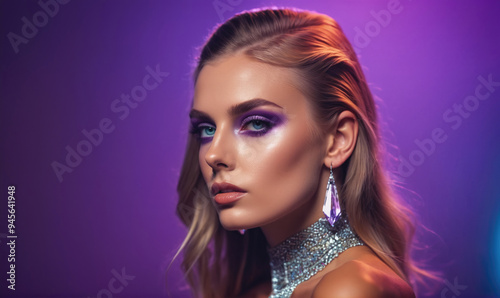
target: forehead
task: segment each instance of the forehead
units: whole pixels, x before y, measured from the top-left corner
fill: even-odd
[[[204,66],[199,75],[195,87],[193,106],[194,109],[207,110],[216,107],[230,106],[254,98],[261,98],[272,101],[281,106],[286,110],[304,105],[306,98],[297,87],[298,75],[294,70],[282,67],[275,66],[260,62],[243,54],[237,54],[235,55],[222,57]]]

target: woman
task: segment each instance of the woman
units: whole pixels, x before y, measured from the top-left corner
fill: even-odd
[[[379,150],[379,135],[375,105],[355,53],[337,23],[326,15],[290,9],[263,9],[238,14],[217,28],[203,47],[194,75],[195,89],[191,113],[191,132],[178,186],[179,199],[177,213],[189,230],[180,250],[184,252],[183,269],[196,296],[207,297],[415,297],[409,280],[418,270],[413,266],[408,252],[412,229],[407,210],[397,202],[384,172]]]

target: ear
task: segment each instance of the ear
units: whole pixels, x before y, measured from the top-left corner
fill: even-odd
[[[357,140],[358,132],[358,122],[356,116],[350,111],[347,110],[340,113],[334,126],[333,127],[331,132],[327,134],[327,142],[326,155],[324,161],[325,164],[329,169],[331,164],[334,169],[340,166],[351,156]]]

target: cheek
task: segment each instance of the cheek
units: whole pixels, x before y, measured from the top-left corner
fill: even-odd
[[[269,153],[269,159],[267,162],[272,170],[278,174],[283,174],[295,169],[301,165],[306,160],[312,163],[312,159],[317,158],[319,145],[310,135],[308,130],[301,124],[296,121],[293,125],[276,131],[275,135],[273,137],[273,142],[268,151]]]
[[[266,200],[275,195],[296,192],[295,197],[298,193],[305,194],[305,189],[309,189],[317,184],[316,170],[320,168],[322,160],[319,150],[320,145],[317,140],[313,140],[302,124],[291,126],[284,125],[276,128],[265,136],[261,137],[255,137],[241,136],[236,138],[234,143],[229,147],[231,160],[222,161],[234,165],[234,175],[240,177],[231,177],[236,182],[241,181],[251,188],[253,192]],[[206,183],[210,182],[213,178],[213,170],[205,159],[206,154],[210,147],[210,143],[200,145],[198,158],[201,171]]]
[[[255,159],[249,160],[249,164],[258,175],[255,179],[261,182],[259,185],[264,185],[267,187],[260,189],[275,197],[286,197],[295,200],[308,193],[317,186],[318,182],[319,171],[321,167],[323,155],[321,155],[320,144],[312,140],[307,132],[303,133],[292,129],[281,132],[277,132],[272,144],[268,144],[265,148],[260,148],[259,153]]]
[[[198,159],[201,172],[206,183],[208,183],[210,180],[212,173],[212,169],[207,163],[205,159],[205,156],[208,149],[208,145],[201,145],[199,151]]]

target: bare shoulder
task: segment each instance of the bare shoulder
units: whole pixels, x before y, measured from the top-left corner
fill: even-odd
[[[350,297],[354,298],[359,297],[373,298],[382,297],[416,297],[411,287],[385,264],[382,266],[361,260],[352,260],[345,263],[341,266],[327,273],[319,282],[313,291],[312,298],[317,298]]]

